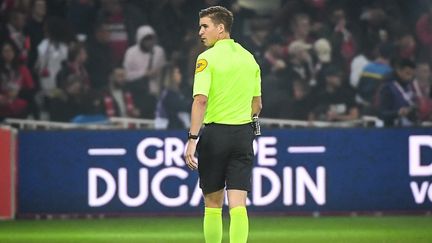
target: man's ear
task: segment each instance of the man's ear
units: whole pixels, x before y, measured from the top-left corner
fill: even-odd
[[[225,28],[223,24],[221,23],[222,24],[218,24],[217,28],[219,33],[220,34],[224,32],[225,30]]]

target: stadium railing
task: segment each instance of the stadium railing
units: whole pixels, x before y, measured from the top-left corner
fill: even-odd
[[[66,130],[69,129],[92,129],[96,130],[101,129],[110,129],[117,128],[110,124],[79,124],[62,122],[44,121],[36,120],[20,119],[6,118],[4,123],[15,127],[19,129],[23,129],[34,130],[41,129],[45,130],[62,129]]]
[[[155,127],[155,121],[152,119],[142,119],[132,118],[116,117],[112,117],[108,119],[111,123],[124,129],[133,128],[137,128],[154,129]]]
[[[382,127],[384,122],[376,117],[364,116],[362,118],[350,121],[338,121],[334,122],[322,121],[312,121],[296,120],[282,119],[264,118],[260,118],[260,122],[262,126],[269,127],[277,127],[281,128],[288,127],[314,127],[318,128],[333,127],[342,127],[340,128],[347,127],[345,128],[354,127]]]
[[[112,117],[103,123],[99,122],[93,123],[81,123],[79,124],[73,123],[20,119],[15,119],[9,118],[5,119],[4,123],[15,127],[19,129],[26,129],[33,130],[40,129],[44,130],[63,129],[87,129],[92,130],[115,129],[155,129],[155,119],[143,119],[119,117]],[[265,118],[260,118],[261,126],[269,128],[328,128],[332,127],[337,128],[368,127],[383,127],[383,121],[376,117],[370,116],[364,116],[359,119],[348,121],[329,122],[327,121],[310,121],[285,119]],[[432,127],[432,122],[423,122],[420,126],[427,127]]]

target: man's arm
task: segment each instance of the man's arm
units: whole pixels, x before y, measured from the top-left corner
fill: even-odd
[[[198,134],[203,123],[205,113],[207,104],[207,97],[203,95],[196,95],[193,102],[191,112],[191,126],[189,132],[194,135],[198,135]]]
[[[254,98],[253,96],[252,103],[252,112],[251,116],[255,115],[259,115],[261,111],[262,107],[262,101],[261,96],[255,96]]]
[[[196,95],[193,102],[191,112],[191,126],[189,132],[193,135],[198,135],[198,134],[203,123],[205,113],[207,105],[207,97],[204,95]],[[187,147],[185,153],[185,159],[188,166],[191,170],[197,169],[198,165],[195,158],[196,146],[196,139],[189,139]]]

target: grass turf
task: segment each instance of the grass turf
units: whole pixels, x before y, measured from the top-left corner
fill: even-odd
[[[99,219],[63,220],[30,220],[0,221],[0,242],[144,242],[204,242],[202,234],[202,219],[189,217],[163,218],[121,218]],[[317,218],[303,217],[250,217],[250,230],[249,243],[268,242],[274,243],[279,242],[378,242],[432,242],[432,217],[412,216],[413,217],[321,217]],[[228,242],[228,231],[229,219],[224,217],[224,235],[223,242]]]

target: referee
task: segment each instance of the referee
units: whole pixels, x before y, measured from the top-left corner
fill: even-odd
[[[191,112],[191,125],[188,137],[188,143],[185,155],[186,163],[191,170],[198,169],[200,181],[200,186],[204,195],[205,207],[203,229],[206,242],[222,242],[222,209],[224,198],[224,189],[227,190],[228,202],[230,210],[230,243],[247,242],[249,228],[246,207],[247,194],[251,189],[251,177],[253,162],[253,151],[252,144],[254,137],[254,131],[251,123],[253,115],[258,115],[262,107],[261,100],[261,86],[260,69],[251,53],[230,38],[230,32],[233,21],[233,14],[224,7],[214,6],[200,11],[199,16],[199,35],[202,42],[208,49],[198,56],[196,66],[193,90],[194,99]],[[194,156],[196,151],[198,155],[199,164]],[[205,127],[200,135],[199,133],[203,123]]]

